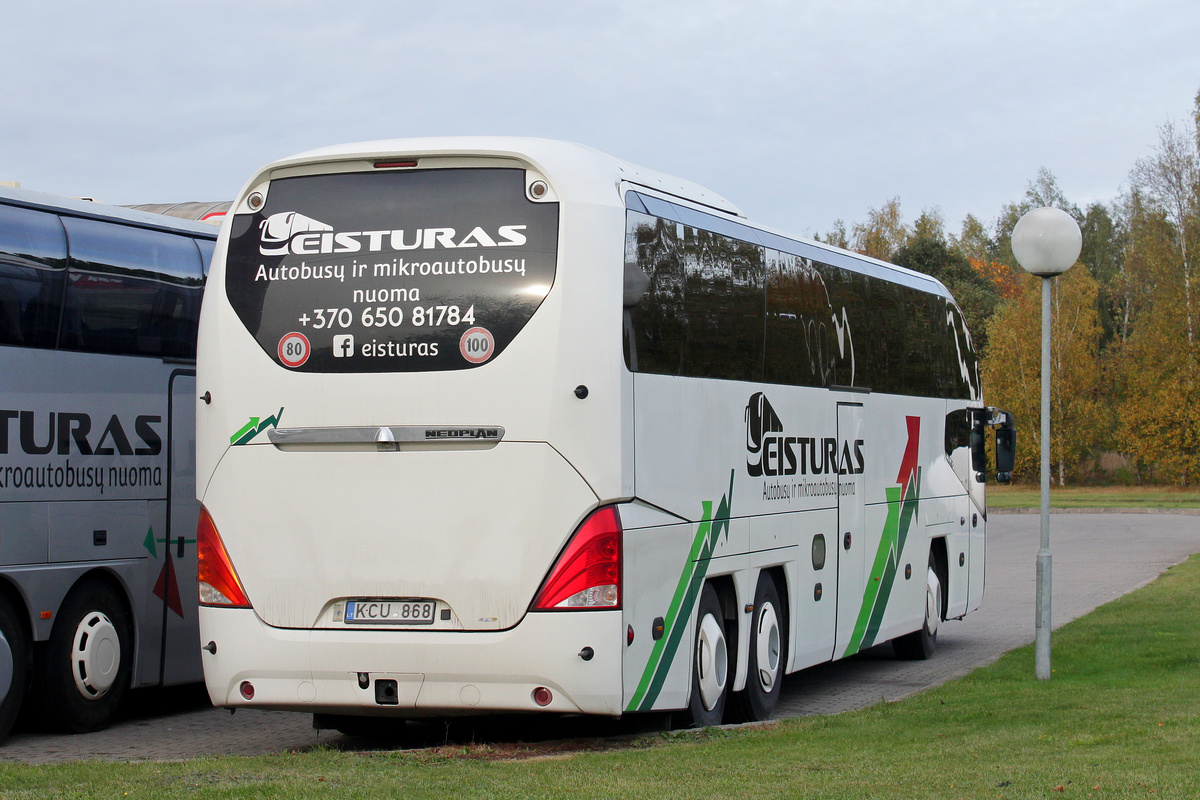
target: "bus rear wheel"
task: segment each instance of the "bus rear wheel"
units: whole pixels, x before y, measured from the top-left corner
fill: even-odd
[[[105,728],[113,719],[130,682],[133,645],[129,615],[122,601],[111,588],[100,582],[89,581],[74,587],[63,602],[49,639],[41,655],[37,678],[38,698],[46,721],[52,728],[74,733],[90,732]]]
[[[729,650],[725,635],[725,623],[717,591],[707,583],[702,591],[698,607],[696,633],[694,645],[690,699],[685,721],[691,727],[708,727],[722,723],[728,693],[729,673]]]
[[[732,697],[738,719],[750,721],[766,720],[775,709],[780,696],[787,649],[786,636],[778,590],[772,577],[765,572],[760,574],[754,600],[754,613],[750,636],[746,689]]]
[[[24,631],[16,612],[5,598],[0,597],[0,742],[4,741],[11,730],[19,712],[25,695],[29,673],[28,668],[29,649]]]

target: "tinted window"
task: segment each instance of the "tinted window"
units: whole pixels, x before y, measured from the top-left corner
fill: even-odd
[[[632,209],[627,212],[625,354],[630,370],[683,376],[762,381],[794,385],[859,387],[887,393],[934,397],[979,398],[977,359],[957,308],[948,298],[915,288],[926,279],[899,273],[900,283],[883,279],[886,268],[875,265],[858,272],[785,251],[775,250],[688,224],[708,215],[692,210],[686,216],[676,204],[630,193],[634,206],[673,215],[674,221]],[[790,243],[782,237],[770,236],[772,243]]]
[[[473,368],[486,363],[503,352],[536,311],[553,283],[557,251],[558,204],[531,202],[525,195],[525,170],[472,168],[316,175],[272,181],[263,210],[233,218],[224,289],[233,308],[263,350],[282,366],[304,372],[400,372]]]
[[[64,349],[115,354],[191,358],[195,355],[196,326],[204,276],[198,247],[192,238],[86,219],[64,218],[70,243],[71,259],[59,346]]]
[[[774,383],[808,386],[825,386],[837,382],[835,369],[839,360],[837,344],[834,335],[833,314],[824,280],[812,262],[794,255],[774,250],[766,250],[767,263],[765,293],[766,315],[764,380]]]
[[[30,209],[0,205],[0,344],[42,347],[54,347],[59,320],[66,264],[66,240],[61,223],[56,215]]]
[[[684,305],[686,280],[680,250],[681,243],[676,223],[635,212],[629,212],[627,217],[626,274],[641,272],[645,277],[645,287],[640,300],[632,309],[626,328],[626,351],[632,370],[674,375],[683,374],[687,352],[687,317]]]
[[[640,334],[637,346],[639,370],[699,377],[761,380],[763,360],[763,248],[711,232],[633,212],[629,216],[632,255],[649,281],[644,294],[632,312],[636,319],[632,329]]]
[[[684,370],[687,374],[706,377],[761,381],[764,343],[763,284],[763,248],[705,230],[684,226],[681,254],[685,276],[684,308],[688,333]]]
[[[944,443],[944,451],[947,456],[953,456],[956,450],[969,447],[972,430],[972,420],[971,411],[960,409],[947,414],[945,420]]]
[[[941,308],[940,318],[949,334],[946,353],[946,363],[950,387],[948,396],[979,398],[982,394],[978,358],[961,312],[957,306],[946,301]]]

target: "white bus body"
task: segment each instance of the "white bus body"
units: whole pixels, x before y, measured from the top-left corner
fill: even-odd
[[[201,679],[194,591],[196,502],[194,463],[195,336],[205,271],[218,231],[209,225],[16,189],[0,188],[0,485],[0,738],[7,734],[30,688],[41,719],[73,732],[106,726],[127,688],[195,682]]]
[[[200,325],[197,475],[201,502],[201,635],[206,683],[214,704],[311,711],[319,715],[412,717],[506,711],[602,714],[681,709],[698,725],[719,722],[731,697],[730,717],[765,717],[775,705],[781,675],[893,639],[907,656],[928,657],[939,620],[967,614],[983,596],[984,486],[968,460],[969,439],[984,415],[975,359],[960,313],[943,285],[927,276],[753,226],[727,201],[694,184],[642,169],[582,146],[544,140],[468,138],[383,141],[314,151],[267,166],[239,194],[218,244]]]

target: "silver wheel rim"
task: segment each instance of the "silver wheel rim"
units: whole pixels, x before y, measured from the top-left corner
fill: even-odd
[[[103,612],[93,611],[84,615],[75,632],[72,649],[72,675],[78,691],[84,698],[94,700],[103,697],[115,683],[121,660],[121,646],[118,632],[108,617]]]
[[[926,629],[931,637],[935,637],[940,623],[941,589],[940,582],[934,570],[930,568],[927,573],[928,589],[927,587]]]
[[[697,658],[698,682],[702,704],[707,712],[716,707],[725,689],[728,665],[728,653],[722,627],[712,615],[707,614],[702,619],[697,640]]]
[[[770,693],[774,688],[779,678],[781,661],[781,636],[778,617],[772,603],[765,603],[761,608],[756,636],[756,660],[759,685],[764,693]]]

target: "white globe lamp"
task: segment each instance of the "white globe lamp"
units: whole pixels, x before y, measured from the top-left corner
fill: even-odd
[[[1035,209],[1023,215],[1014,228],[1011,239],[1012,251],[1019,264],[1027,271],[1040,277],[1054,277],[1064,272],[1076,263],[1082,248],[1082,238],[1079,226],[1069,214],[1058,208],[1043,207]]]
[[[1025,270],[1042,278],[1041,441],[1041,545],[1037,557],[1036,578],[1035,669],[1038,680],[1048,680],[1051,676],[1050,638],[1051,624],[1051,575],[1052,561],[1049,530],[1050,486],[1051,305],[1051,280],[1075,264],[1081,251],[1082,238],[1080,229],[1074,218],[1061,209],[1042,207],[1028,212],[1018,221],[1012,232],[1011,245],[1014,257]]]

